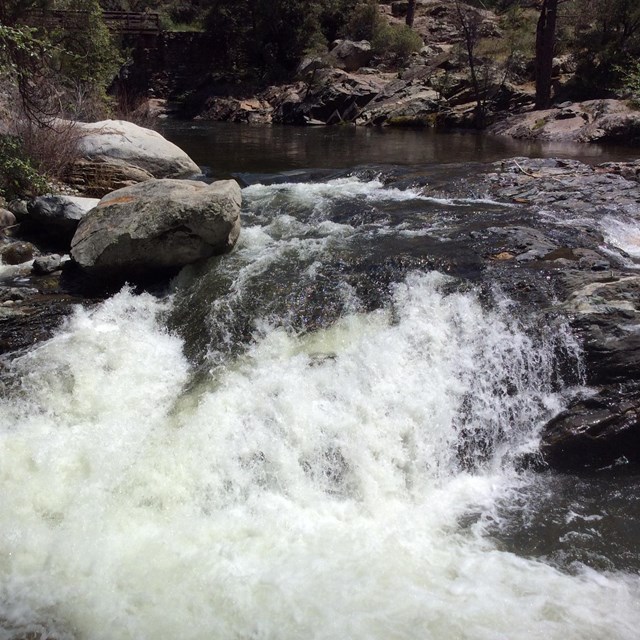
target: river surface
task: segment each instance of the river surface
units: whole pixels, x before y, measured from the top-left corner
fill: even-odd
[[[635,639],[640,627],[639,493],[636,479],[578,478],[528,471],[520,462],[536,448],[540,427],[565,405],[570,391],[581,384],[581,351],[568,329],[522,309],[498,288],[480,282],[474,266],[454,239],[459,230],[516,218],[517,209],[472,191],[452,197],[425,187],[464,180],[482,161],[524,152],[473,136],[424,136],[417,145],[408,131],[388,136],[350,130],[287,130],[184,125],[169,134],[214,176],[236,175],[243,182],[243,232],[234,252],[180,273],[167,296],[137,295],[127,288],[93,309],[79,310],[54,337],[8,363],[0,420],[0,638],[172,639],[357,640]],[[445,154],[456,164],[442,166]]]
[[[212,177],[222,178],[239,173],[272,173],[314,168],[342,169],[357,166],[378,164],[408,166],[435,165],[458,163],[489,162],[515,156],[538,157],[567,157],[593,164],[638,158],[638,148],[567,143],[547,143],[519,141],[508,137],[482,135],[471,132],[438,133],[432,130],[363,128],[354,126],[325,127],[256,126],[224,123],[172,122],[166,123],[161,132],[185,150]]]

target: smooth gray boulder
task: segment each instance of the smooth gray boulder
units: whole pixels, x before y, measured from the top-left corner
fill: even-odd
[[[21,223],[26,231],[41,236],[46,236],[49,241],[62,246],[67,250],[80,221],[86,214],[98,204],[99,199],[60,195],[38,196],[27,203],[26,215],[20,217]]]
[[[200,174],[200,168],[187,154],[174,144],[170,142],[157,132],[123,120],[107,120],[93,123],[75,123],[79,136],[79,151],[86,160],[129,165],[142,169],[156,178],[188,178]]]
[[[240,188],[234,180],[220,181],[209,185],[197,181],[162,179],[154,179],[107,194],[81,222],[71,243],[71,257],[81,268],[100,276],[136,279],[174,270],[203,258],[227,252],[233,247],[239,235],[241,194]]]

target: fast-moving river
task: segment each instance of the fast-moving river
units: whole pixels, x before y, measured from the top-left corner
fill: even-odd
[[[136,295],[127,288],[92,310],[79,310],[57,335],[11,362],[0,407],[0,638],[293,640],[634,639],[640,631],[637,486],[631,478],[614,484],[526,471],[520,461],[536,447],[539,427],[566,403],[567,386],[580,384],[580,354],[575,339],[563,325],[545,326],[533,312],[524,313],[498,288],[481,286],[468,262],[455,269],[439,268],[456,248],[451,229],[510,215],[510,207],[473,193],[457,198],[434,197],[390,166],[328,172],[346,160],[331,148],[308,159],[298,147],[294,163],[241,159],[242,150],[222,143],[199,160],[218,176],[240,171],[243,184],[243,232],[234,253],[181,273],[168,296]],[[422,157],[420,166],[401,169],[434,181],[463,180],[474,166],[433,167]],[[404,131],[394,143],[398,155],[408,139]],[[364,143],[356,165],[368,164]],[[173,134],[190,151],[189,138]],[[564,378],[556,361],[562,353]]]

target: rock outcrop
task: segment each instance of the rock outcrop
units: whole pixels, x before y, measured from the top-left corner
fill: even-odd
[[[239,212],[241,199],[240,189],[235,181],[221,181],[208,185],[202,182],[183,180],[155,179],[108,194],[83,218],[72,240],[71,249],[72,258],[82,269],[99,278],[132,279],[151,277],[174,270],[203,258],[229,251],[238,239],[240,224]]]
[[[640,186],[632,174],[628,180],[621,175],[621,166],[611,163],[595,167],[571,160],[517,158],[496,164],[485,177],[485,191],[500,200],[510,200],[527,212],[528,224],[489,228],[495,268],[507,274],[511,295],[517,297],[521,289],[529,305],[539,296],[539,303],[549,307],[555,317],[563,317],[578,340],[582,354],[582,373],[576,376],[576,382],[588,384],[597,392],[593,397],[576,399],[567,410],[551,420],[543,430],[541,453],[548,464],[559,471],[624,472],[640,467],[640,426],[638,422],[640,403],[640,279],[625,249],[633,250],[640,203]],[[623,236],[609,236],[608,226],[621,219],[630,221]]]
[[[633,109],[624,101],[609,99],[604,100],[592,100],[579,103],[567,103],[555,108],[511,116],[489,128],[489,132],[498,135],[506,135],[516,138],[530,140],[615,143],[633,144],[640,141],[640,110]]]

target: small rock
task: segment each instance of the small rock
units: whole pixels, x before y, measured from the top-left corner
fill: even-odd
[[[491,259],[497,261],[502,261],[511,260],[514,258],[514,254],[513,254],[509,252],[501,252],[492,256],[491,255]]]
[[[35,246],[28,242],[13,242],[5,247],[0,254],[4,263],[8,265],[18,265],[33,259],[35,251]]]
[[[49,255],[40,257],[35,259],[32,268],[34,274],[39,275],[43,275],[55,272],[56,271],[61,268],[62,260],[61,256],[58,254],[51,254]]]

